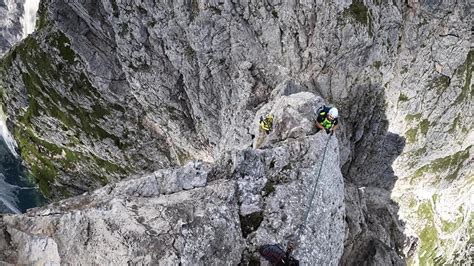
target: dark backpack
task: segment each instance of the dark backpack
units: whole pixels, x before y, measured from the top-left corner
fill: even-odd
[[[266,244],[268,245],[264,245],[259,248],[259,252],[262,256],[263,257],[273,265],[278,266],[285,266],[289,265],[294,266],[298,266],[300,262],[288,254],[286,254],[284,250],[278,245],[276,244],[272,244],[274,245]]]
[[[319,108],[316,114],[318,116],[326,116],[329,111],[331,108],[332,107],[323,106]]]

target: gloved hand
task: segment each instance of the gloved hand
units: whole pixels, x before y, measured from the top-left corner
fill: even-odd
[[[330,134],[331,132],[331,130],[329,129],[325,129],[327,134]]]

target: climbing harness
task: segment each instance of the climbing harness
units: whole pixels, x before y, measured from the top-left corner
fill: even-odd
[[[334,121],[329,120],[326,115],[330,113],[332,109],[334,109],[336,108],[324,106],[317,110],[318,117],[319,116],[326,116],[322,122],[321,121],[321,125],[326,129],[330,129],[333,126],[334,122]]]
[[[260,118],[260,128],[268,134],[272,131],[273,124],[273,120],[274,118],[272,114],[268,114],[265,118],[261,117]]]
[[[333,126],[333,122],[326,118],[325,118],[321,124],[325,129],[329,129]]]
[[[325,146],[318,174],[315,180],[315,181],[312,194],[310,200],[309,199],[309,204],[303,217],[303,221],[300,225],[298,229],[298,232],[296,241],[299,241],[302,232],[304,227],[305,227],[309,213],[311,209],[311,207],[316,191],[316,190],[320,176],[326,153],[328,145],[332,135],[330,135],[325,145]]]

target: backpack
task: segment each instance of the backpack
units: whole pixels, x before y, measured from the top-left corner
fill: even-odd
[[[323,106],[319,108],[316,114],[318,116],[320,115],[325,116],[329,111],[332,107],[324,106],[323,104]]]
[[[285,265],[298,266],[300,262],[288,254],[286,254],[284,250],[278,245],[277,244],[269,245],[271,244],[267,244],[265,245],[264,245],[259,248],[259,252],[262,256],[263,257],[273,265],[280,266],[287,266]]]

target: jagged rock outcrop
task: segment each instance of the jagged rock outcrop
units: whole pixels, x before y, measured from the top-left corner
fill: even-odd
[[[251,139],[250,125],[259,106],[270,99],[273,88],[290,87],[285,93],[308,91],[317,93],[341,106],[343,121],[341,156],[344,165],[357,169],[358,161],[352,160],[358,145],[383,139],[388,122],[383,118],[384,100],[380,73],[374,75],[372,64],[389,53],[397,54],[395,49],[375,42],[373,31],[395,44],[399,42],[396,28],[388,32],[375,28],[366,29],[367,21],[360,21],[351,4],[337,3],[318,5],[266,4],[259,1],[239,4],[202,2],[188,3],[156,3],[149,1],[134,5],[112,1],[99,1],[95,3],[42,1],[38,17],[38,32],[6,56],[2,65],[8,74],[3,79],[7,92],[2,100],[9,103],[8,114],[15,123],[16,135],[27,163],[32,167],[45,193],[52,192],[50,197],[59,197],[86,190],[135,172],[140,173],[197,158],[211,161],[230,148],[245,146]],[[386,7],[382,5],[378,11],[397,21],[397,6]],[[356,151],[367,155],[370,149],[361,149]],[[67,158],[47,163],[48,158]],[[337,13],[340,19],[328,20]],[[47,150],[40,157],[37,150]],[[81,158],[80,165],[75,158]]]
[[[402,181],[413,175],[430,183],[435,175],[445,181],[435,185],[436,191],[452,191],[470,195],[458,189],[464,185],[471,188],[469,163],[473,158],[468,145],[472,142],[472,58],[469,35],[471,21],[468,3],[453,1],[334,1],[320,2],[264,1],[142,1],[136,4],[125,1],[67,1],[46,0],[41,3],[36,33],[5,56],[0,66],[2,99],[9,116],[11,129],[19,144],[22,155],[46,195],[51,198],[61,198],[86,191],[134,174],[138,175],[197,159],[213,163],[234,150],[248,148],[256,137],[255,120],[267,110],[285,113],[271,104],[262,109],[265,104],[299,92],[313,92],[341,109],[341,126],[338,134],[340,162],[346,186],[345,195],[348,216],[344,263],[354,263],[360,258],[374,262],[397,263],[402,254],[403,227],[397,217],[397,205],[389,199],[398,175]],[[409,252],[415,261],[433,263],[436,256],[453,262],[457,251],[465,258],[468,241],[459,236],[461,231],[469,230],[471,208],[464,203],[462,226],[457,225],[449,239],[460,244],[445,258],[440,240],[436,232],[440,227],[435,219],[427,198],[395,195],[405,210],[420,210],[417,217],[404,216],[412,225],[427,220],[426,226],[414,228],[413,238],[420,239],[420,247]],[[299,141],[313,118],[294,131],[268,137],[266,146],[292,135]],[[392,162],[401,154],[400,158],[392,170]],[[416,191],[416,195],[435,195]],[[413,207],[406,199],[415,199]],[[363,186],[368,193],[360,194]]]
[[[389,131],[406,137],[405,147],[393,164],[393,169],[398,178],[393,190],[393,197],[400,205],[400,216],[406,223],[407,246],[405,250],[411,264],[470,264],[474,263],[472,239],[473,225],[472,192],[474,187],[473,178],[473,121],[474,109],[472,103],[472,64],[473,60],[472,41],[472,15],[467,4],[444,2],[414,2],[404,15],[406,19],[405,29],[395,66],[399,71],[389,79],[389,86],[394,86],[393,90],[387,90],[387,117],[390,122]]]
[[[21,21],[24,11],[24,0],[2,0],[0,3],[0,57],[22,38],[23,34],[23,27]]]
[[[298,242],[298,248],[295,254],[305,264],[335,265],[342,255],[344,235],[344,203],[343,180],[339,164],[337,139],[321,134],[311,135],[311,131],[303,131],[298,139],[283,138],[263,149],[249,148],[227,152],[217,163],[191,162],[180,168],[158,170],[152,174],[106,186],[101,189],[30,211],[23,216],[4,216],[0,223],[0,231],[5,237],[0,240],[0,260],[8,263],[31,264],[55,264],[72,262],[82,264],[123,264],[127,263],[150,264],[179,264],[188,265],[205,264],[234,265],[240,263],[246,264],[260,261],[256,248],[260,245],[270,243],[285,243],[290,240]],[[275,105],[290,103],[298,110],[294,118],[310,118],[315,112],[303,108],[307,103],[322,101],[310,94],[304,93],[308,100],[294,95],[280,99]],[[270,134],[283,135],[283,131],[292,132],[298,125],[290,127],[281,119],[276,119],[274,132]],[[303,222],[304,214],[310,205],[309,218],[299,236],[297,229]],[[326,143],[328,144],[321,177],[317,178]],[[313,203],[308,201],[317,182]]]

